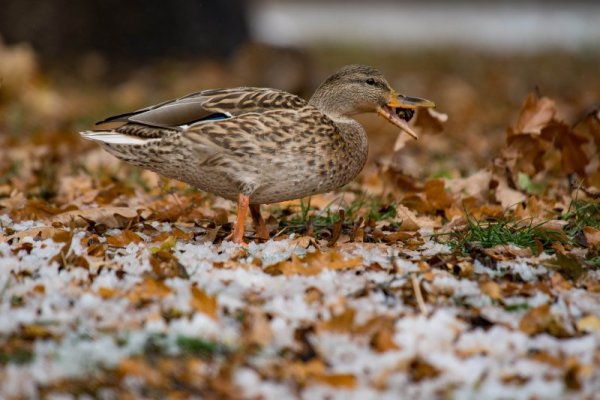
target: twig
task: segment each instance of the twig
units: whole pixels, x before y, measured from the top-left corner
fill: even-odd
[[[428,313],[427,307],[422,294],[420,287],[419,282],[416,276],[417,275],[413,273],[412,275],[411,273],[411,279],[416,300],[417,300],[417,304],[421,312],[421,313],[426,314]]]

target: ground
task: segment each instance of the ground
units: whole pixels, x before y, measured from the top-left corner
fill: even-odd
[[[417,116],[415,123],[422,140],[414,143],[398,137],[381,121],[363,118],[373,145],[369,164],[356,182],[336,192],[263,208],[272,239],[263,243],[255,240],[248,220],[248,247],[226,241],[235,218],[235,204],[122,163],[74,133],[91,125],[90,109],[120,112],[143,105],[153,87],[190,90],[221,85],[224,66],[193,64],[143,71],[120,85],[61,81],[60,85],[38,70],[27,48],[2,48],[4,71],[21,71],[8,81],[0,106],[4,115],[0,168],[0,398],[295,398],[457,398],[506,398],[525,399],[594,398],[600,390],[600,213],[597,147],[600,142],[600,118],[595,81],[581,58],[567,56],[546,67],[581,65],[580,73],[568,76],[575,89],[562,90],[555,75],[542,73],[537,78],[551,90],[526,93],[516,82],[531,86],[536,65],[546,65],[548,58],[536,57],[519,77],[501,75],[498,58],[483,56],[457,72],[454,54],[429,58],[444,61],[444,75],[415,61],[393,83],[411,94],[440,100],[438,111]],[[173,77],[186,68],[204,72],[201,83]],[[317,51],[314,55],[324,70],[335,62]],[[478,107],[484,92],[495,98]],[[480,76],[480,87],[463,77]],[[505,89],[496,92],[475,90],[491,86]],[[397,60],[374,60],[391,67]]]

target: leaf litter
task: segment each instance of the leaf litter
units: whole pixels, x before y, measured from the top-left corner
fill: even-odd
[[[68,394],[105,398],[135,397],[272,398],[537,398],[593,398],[600,389],[600,226],[598,146],[600,142],[599,112],[590,112],[573,125],[558,118],[560,109],[552,99],[532,93],[525,100],[496,157],[473,173],[417,179],[399,160],[407,149],[403,141],[381,160],[375,173],[366,171],[358,183],[332,194],[265,207],[271,240],[240,247],[225,240],[232,228],[234,204],[119,164],[104,153],[67,135],[49,133],[42,141],[0,140],[9,149],[0,166],[0,398],[42,398]],[[416,126],[426,137],[444,131],[449,115],[436,112],[417,116]],[[43,89],[33,84],[20,89],[36,92]]]

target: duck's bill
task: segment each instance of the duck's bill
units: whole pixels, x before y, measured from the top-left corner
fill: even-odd
[[[414,97],[409,97],[401,95],[393,96],[393,97],[386,105],[378,107],[377,112],[378,114],[386,119],[391,123],[395,125],[415,139],[419,139],[417,135],[408,123],[415,109],[420,108],[430,108],[435,107],[434,103],[428,100]]]

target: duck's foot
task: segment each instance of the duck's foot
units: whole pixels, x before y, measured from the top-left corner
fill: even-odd
[[[246,217],[248,212],[249,204],[249,196],[238,194],[238,208],[237,219],[234,228],[233,232],[231,235],[231,240],[235,243],[239,244],[248,245],[243,241],[244,231],[244,225]]]
[[[260,210],[260,204],[250,204],[250,209],[255,228],[256,237],[263,241],[268,241],[270,235],[265,221],[261,215]]]

